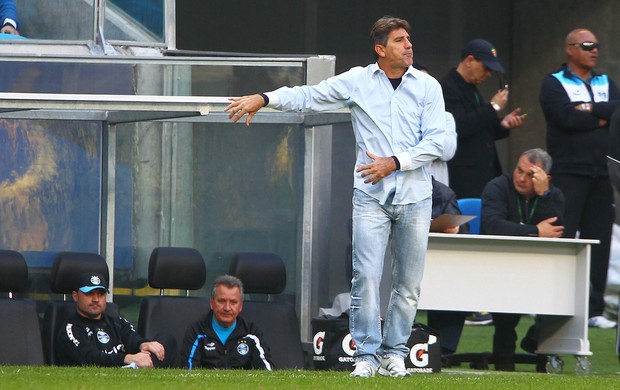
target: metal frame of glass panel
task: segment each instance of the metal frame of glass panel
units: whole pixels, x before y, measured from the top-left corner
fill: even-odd
[[[110,3],[105,0],[89,0],[92,5],[92,36],[84,40],[52,40],[32,39],[8,40],[0,44],[0,67],[18,69],[22,66],[51,75],[69,63],[78,69],[92,68],[91,77],[97,77],[97,71],[130,66],[134,71],[134,90],[127,94],[107,93],[74,93],[70,87],[56,86],[59,90],[38,92],[15,90],[7,83],[0,91],[0,118],[23,120],[95,121],[102,123],[101,144],[100,222],[99,251],[106,259],[111,270],[115,270],[116,175],[117,139],[123,125],[155,122],[172,124],[189,123],[229,124],[228,114],[222,111],[229,101],[225,96],[249,93],[244,91],[228,93],[228,84],[238,81],[237,88],[245,86],[244,80],[270,78],[255,71],[283,68],[294,69],[302,78],[284,81],[274,77],[273,84],[315,84],[334,73],[336,58],[329,56],[287,57],[230,56],[206,57],[163,57],[164,50],[176,50],[175,0],[163,0],[164,35],[163,42],[113,40],[106,35],[106,12]],[[330,210],[330,189],[331,155],[332,123],[350,123],[349,111],[310,114],[298,113],[284,113],[264,108],[253,120],[254,124],[291,125],[303,132],[303,194],[299,194],[303,202],[296,243],[295,302],[300,318],[302,340],[311,341],[310,319],[318,310],[317,288],[321,261],[327,258],[328,244],[323,232]],[[209,82],[197,89],[192,78],[202,71],[199,78],[207,79],[212,75],[221,76],[220,84],[225,91],[213,91]],[[148,72],[156,72],[156,85],[151,85]],[[258,90],[270,90],[271,85],[258,87],[246,86]],[[74,75],[66,69],[64,77],[71,79]],[[112,271],[110,285],[116,285]]]
[[[34,0],[17,5],[22,32],[27,39],[6,37],[7,42],[18,42],[23,45],[39,45],[44,43],[63,46],[69,44],[87,46],[93,55],[117,55],[118,46],[150,47],[164,49],[176,49],[176,10],[175,0],[152,0],[156,3],[147,3],[132,5],[125,3],[125,7],[129,6],[133,12],[126,12],[111,0],[60,0],[52,2],[45,0]],[[67,19],[62,29],[58,28],[57,24],[61,15]],[[163,31],[152,32],[147,24],[155,24]],[[149,16],[141,18],[136,13]],[[155,23],[149,23],[152,19]]]

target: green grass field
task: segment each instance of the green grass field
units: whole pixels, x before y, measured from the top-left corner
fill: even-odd
[[[574,368],[575,358],[564,355],[565,366],[563,374],[548,374],[536,373],[533,365],[518,365],[515,373],[496,372],[492,370],[474,370],[465,365],[444,370],[439,374],[420,374],[407,378],[390,378],[378,377],[370,379],[349,378],[347,372],[278,370],[274,372],[225,370],[221,371],[207,370],[134,370],[115,368],[20,367],[0,367],[0,390],[17,389],[129,389],[133,390],[150,389],[200,389],[209,388],[224,389],[324,389],[383,388],[392,390],[403,389],[557,389],[613,389],[620,385],[620,364],[615,353],[616,330],[590,329],[592,374],[585,376],[575,375]],[[465,327],[458,353],[491,351],[492,326]],[[517,329],[521,337],[534,319],[524,315]],[[417,320],[424,323],[425,313],[421,312]]]

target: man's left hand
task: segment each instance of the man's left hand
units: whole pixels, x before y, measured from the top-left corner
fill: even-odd
[[[377,184],[380,180],[389,175],[396,170],[397,167],[393,157],[382,157],[374,154],[369,151],[366,151],[367,156],[373,160],[371,163],[360,166],[355,172],[361,172],[362,178],[366,178],[365,183]]]
[[[521,109],[517,108],[508,114],[502,119],[500,123],[501,127],[506,129],[510,129],[515,128],[522,125],[525,119],[525,115],[520,115]]]
[[[163,346],[163,345],[156,341],[151,341],[153,342],[145,342],[140,345],[140,350],[143,352],[149,352],[153,354],[157,357],[158,360],[163,361],[165,357],[165,350]]]

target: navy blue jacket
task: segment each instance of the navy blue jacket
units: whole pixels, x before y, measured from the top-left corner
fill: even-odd
[[[448,162],[449,178],[450,186],[459,198],[480,198],[484,186],[492,179],[502,173],[501,165],[496,150],[495,141],[509,136],[509,130],[502,128],[500,124],[501,120],[491,105],[485,101],[475,85],[467,83],[454,67],[441,81],[446,108],[454,117],[456,123],[457,141],[457,150],[453,158]]]
[[[121,317],[112,317],[104,312],[99,320],[90,319],[77,314],[69,318],[59,331],[56,340],[57,365],[111,366],[121,367],[124,363],[125,354],[137,354],[141,343],[149,341],[139,335],[128,321]]]
[[[14,1],[12,0],[0,0],[0,27],[4,25],[7,18],[12,19],[17,24],[16,28],[20,27],[19,26],[18,18]]]
[[[181,357],[184,367],[191,369],[200,368],[230,369],[232,368],[272,370],[273,366],[271,360],[269,348],[264,341],[263,333],[252,323],[245,321],[241,316],[237,317],[236,327],[224,345],[216,334],[212,327],[213,312],[211,311],[198,322],[189,326],[185,335],[181,352]]]
[[[586,83],[568,71],[566,63],[560,70],[552,74],[545,76],[542,82],[540,94],[540,102],[547,124],[547,150],[553,159],[553,167],[550,174],[572,174],[596,177],[601,176],[607,176],[607,156],[610,141],[609,136],[609,125],[599,126],[599,119],[609,121],[615,109],[620,103],[620,94],[615,83],[605,75],[593,73],[593,77],[589,85],[584,87],[587,92],[571,98],[564,87],[563,83],[576,88]],[[576,110],[575,106],[585,102],[590,102],[594,105],[592,112],[588,112]],[[603,88],[601,93],[594,92],[592,86]]]

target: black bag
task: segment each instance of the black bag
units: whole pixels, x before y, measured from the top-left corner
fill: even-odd
[[[410,350],[409,356],[405,360],[405,366],[411,373],[436,373],[441,371],[441,350],[439,338],[439,333],[433,329],[423,324],[414,323],[411,335],[407,343]]]
[[[349,316],[344,312],[340,317],[328,316],[324,316],[313,318],[311,322],[313,333],[313,357],[314,369],[319,370],[353,371],[353,356],[355,350],[355,346],[351,338],[349,330]]]

